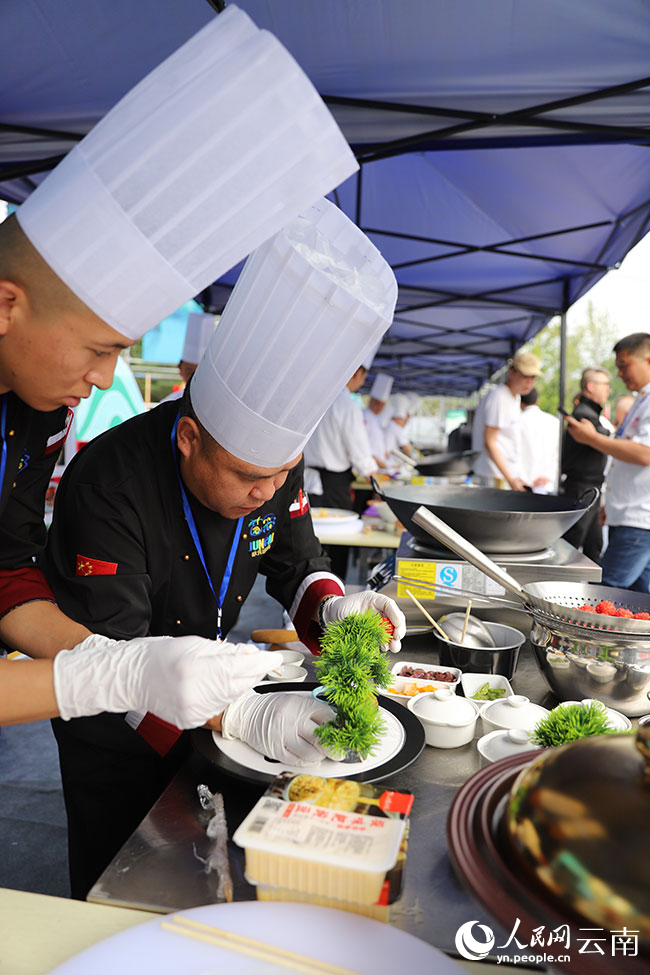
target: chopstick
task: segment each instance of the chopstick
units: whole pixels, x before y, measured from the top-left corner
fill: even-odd
[[[434,628],[445,641],[448,641],[448,637],[439,625],[430,615],[415,596],[414,596],[409,589],[405,589],[406,593],[418,607]]]
[[[471,600],[468,600],[467,608],[466,610],[462,632],[460,643],[463,645],[465,639],[471,607]]]
[[[205,924],[182,916],[174,916],[169,920],[161,921],[161,928],[177,934],[220,947],[300,972],[300,975],[360,975],[360,973],[307,956],[300,953]]]

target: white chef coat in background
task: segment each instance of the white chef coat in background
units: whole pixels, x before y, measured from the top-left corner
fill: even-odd
[[[314,494],[323,493],[317,489],[317,484],[313,474],[320,480],[318,473],[312,468],[322,468],[337,473],[352,469],[361,477],[366,477],[377,470],[364,423],[362,410],[348,389],[344,388],[325,414],[304,448],[305,474],[305,485],[307,490]]]
[[[378,415],[374,413],[367,407],[363,412],[363,419],[365,423],[366,434],[369,442],[372,455],[384,463],[386,462],[386,447],[384,433],[382,426],[381,419],[382,413]]]

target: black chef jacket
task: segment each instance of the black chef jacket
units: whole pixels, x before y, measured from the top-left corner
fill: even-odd
[[[57,458],[65,440],[72,414],[65,406],[51,412],[42,412],[32,409],[13,393],[9,392],[0,397],[0,411],[5,401],[7,406],[5,430],[6,456],[5,472],[0,491],[0,616],[22,603],[37,599],[54,599],[40,570],[35,567],[34,560],[45,546],[46,534],[44,519],[45,499]]]
[[[586,486],[601,487],[604,479],[604,473],[607,460],[607,455],[588,445],[576,442],[565,429],[563,440],[562,457],[562,473],[566,476],[566,480]],[[609,432],[600,422],[602,407],[583,394],[573,411],[573,417],[578,420],[586,418],[592,422],[598,433],[608,436]]]
[[[171,436],[179,404],[171,401],[120,425],[87,444],[68,466],[59,486],[47,549],[42,564],[62,610],[94,631],[119,640],[145,635],[199,635],[215,639],[217,606],[184,517]],[[151,807],[184,758],[187,749],[186,734],[162,760],[126,723],[120,714],[53,722],[59,747],[68,818],[72,895],[82,897]],[[222,631],[225,635],[234,624],[259,571],[266,576],[268,593],[289,609],[303,580],[315,573],[329,573],[329,563],[313,531],[308,505],[302,505],[302,461],[271,500],[245,518],[223,607]],[[187,492],[215,592],[219,592],[237,524],[204,507]]]

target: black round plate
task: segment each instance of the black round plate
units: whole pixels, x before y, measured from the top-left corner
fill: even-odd
[[[384,763],[371,769],[355,774],[352,770],[355,765],[350,765],[351,772],[344,777],[349,779],[364,782],[372,782],[379,781],[407,767],[419,757],[425,745],[424,728],[416,716],[404,706],[383,696],[378,699],[380,707],[392,713],[402,725],[405,733],[404,745],[398,753]],[[204,729],[196,729],[191,733],[194,747],[206,758],[226,773],[256,784],[266,785],[274,779],[283,769],[282,763],[266,759],[270,768],[267,774],[240,764],[224,754],[214,743],[211,731]],[[257,693],[274,693],[300,690],[310,692],[320,685],[316,682],[297,683],[292,681],[274,684],[266,684],[255,688]]]

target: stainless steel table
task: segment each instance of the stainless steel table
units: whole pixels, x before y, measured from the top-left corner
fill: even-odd
[[[87,899],[96,903],[108,903],[164,913],[214,902],[215,881],[205,874],[202,861],[209,849],[205,829],[207,818],[198,801],[196,787],[201,782],[224,795],[230,836],[264,790],[229,777],[195,752],[92,889]],[[495,932],[497,945],[503,945],[511,932],[501,929],[456,878],[448,858],[445,833],[447,814],[456,791],[479,767],[475,742],[457,749],[443,750],[426,747],[420,757],[408,768],[388,780],[393,788],[412,791],[415,795],[403,898],[392,908],[391,923],[443,949],[453,951],[455,934],[460,925],[473,919],[490,926]],[[512,683],[515,690],[548,708],[557,703],[541,677],[528,644],[524,644]],[[236,899],[255,899],[255,889],[243,879],[243,851],[229,842],[230,863]],[[403,658],[437,666],[437,655],[427,648],[431,638],[426,634],[406,638],[402,651]]]

